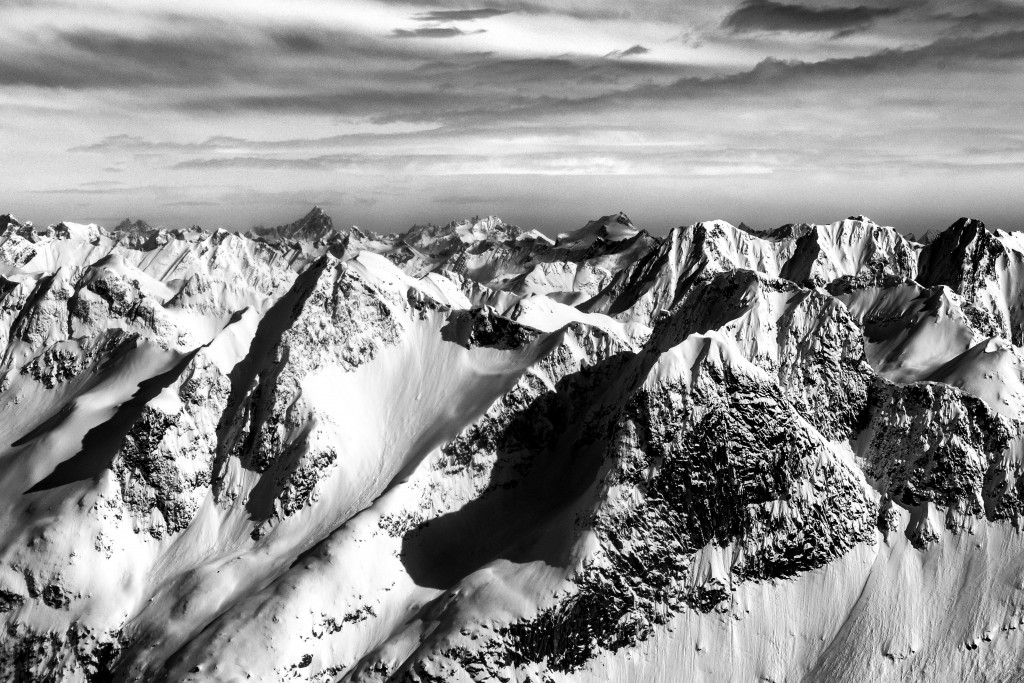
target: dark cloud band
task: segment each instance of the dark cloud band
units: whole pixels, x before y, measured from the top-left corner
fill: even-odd
[[[495,8],[481,8],[479,9],[449,10],[435,10],[419,14],[414,18],[424,21],[451,22],[449,21],[470,21],[480,19],[485,19],[510,13],[509,11]]]
[[[414,29],[395,29],[392,34],[395,38],[450,38],[465,35],[467,33],[456,27],[423,27]],[[482,32],[482,30],[478,30],[473,33]]]
[[[723,26],[735,32],[768,31],[793,32],[843,32],[867,27],[878,18],[900,13],[901,8],[872,7],[863,5],[839,8],[817,8],[794,4],[785,4],[767,0],[747,0],[724,20]]]

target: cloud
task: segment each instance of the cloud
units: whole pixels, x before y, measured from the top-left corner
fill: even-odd
[[[261,169],[276,170],[299,169],[327,169],[356,164],[367,159],[358,155],[346,154],[328,154],[305,158],[287,158],[254,156],[215,158],[200,158],[190,159],[176,163],[171,168],[178,170],[200,170],[223,169]]]
[[[254,139],[222,135],[209,137],[198,141],[155,140],[139,135],[122,134],[105,137],[95,142],[71,147],[68,152],[112,153],[117,152],[141,155],[149,155],[169,152],[198,153],[207,153],[223,149],[237,150],[242,149],[264,150],[295,149],[322,149],[329,146],[348,144],[354,141],[379,139],[382,135],[392,139],[436,129],[438,126],[399,122],[395,124],[377,124],[356,121],[348,124],[346,132],[328,136],[274,139]]]
[[[535,16],[562,16],[585,21],[618,19],[627,20],[636,17],[670,19],[678,19],[679,11],[675,2],[649,2],[632,8],[612,0],[587,2],[550,0],[535,2],[528,0],[492,0],[487,8],[455,9],[446,9],[444,0],[415,3],[438,8],[419,13],[415,18],[427,21],[449,21],[470,20],[514,13]],[[384,0],[385,4],[391,5],[408,6],[407,0]]]
[[[624,50],[610,52],[604,56],[617,58],[642,55],[650,52],[650,50],[642,45],[636,44]]]
[[[955,31],[966,32],[982,32],[996,30],[1006,30],[1024,25],[1024,6],[999,0],[974,0],[965,8],[950,7],[946,4],[940,5],[941,11],[933,13],[933,18],[943,21],[952,22]]]
[[[723,100],[735,95],[754,94],[774,98],[798,90],[834,94],[839,79],[865,79],[870,93],[871,79],[920,77],[942,73],[990,73],[1004,70],[994,62],[1024,59],[1024,30],[994,35],[944,38],[919,47],[882,50],[865,55],[805,61],[767,57],[748,68],[715,74],[697,69],[642,60],[562,57],[530,59],[498,59],[488,55],[423,64],[418,70],[394,74],[386,89],[372,84],[336,89],[325,83],[310,84],[307,92],[211,95],[182,101],[177,105],[182,111],[217,112],[262,112],[268,115],[301,114],[371,116],[377,121],[426,121],[441,123],[441,135],[474,126],[491,129],[542,118],[578,116],[625,105],[634,110],[648,102],[680,100]],[[937,96],[933,90],[926,97],[934,103]]]
[[[402,38],[450,38],[468,34],[457,27],[423,27],[414,29],[396,29],[392,32],[393,37]],[[471,33],[483,33],[484,29],[480,29]]]
[[[28,51],[18,51],[5,55],[0,66],[0,85],[27,85],[55,88],[112,87],[164,83],[190,83],[201,85],[216,81],[219,71],[203,68],[207,64],[230,64],[239,47],[234,41],[226,39],[202,40],[201,36],[137,38],[91,30],[78,32],[63,32],[41,38],[40,43],[47,48]]]
[[[1024,31],[1010,31],[994,35],[941,39],[917,48],[883,50],[868,55],[815,61],[785,60],[770,57],[764,59],[751,69],[712,77],[685,77],[666,85],[645,85],[611,95],[614,100],[641,101],[645,98],[666,99],[709,97],[724,97],[743,91],[762,93],[790,86],[815,87],[827,86],[834,90],[836,80],[929,72],[987,70],[993,62],[1024,60]]]
[[[771,0],[747,0],[724,20],[722,26],[735,32],[754,32],[758,31],[781,32],[836,32],[843,33],[863,29],[870,25],[878,18],[898,14],[903,8],[859,6],[832,8],[818,8],[795,4],[778,3]]]
[[[276,42],[288,52],[299,55],[323,52],[327,44],[325,33],[307,30],[303,31],[294,29],[279,31],[273,34]]]
[[[104,88],[140,103],[184,115],[194,111],[226,116],[260,113],[277,116],[304,115],[365,117],[378,123],[404,121],[451,129],[478,126],[487,128],[554,115],[579,114],[596,107],[678,98],[718,98],[746,90],[763,92],[772,84],[825,83],[826,78],[905,72],[914,69],[977,69],[982,62],[1020,57],[1020,33],[944,38],[925,46],[828,59],[789,59],[767,56],[747,67],[693,66],[664,60],[630,59],[650,53],[642,43],[606,55],[617,59],[569,54],[518,58],[502,53],[463,52],[442,42],[387,40],[388,33],[369,37],[326,27],[232,25],[218,20],[187,19],[171,24],[157,39],[140,30],[124,36],[115,30],[85,29],[44,34],[37,49],[0,49],[14,58],[0,61],[0,81],[77,89]],[[311,148],[319,144],[342,145],[346,142],[330,135],[262,141],[221,134],[193,142],[164,142],[154,149],[147,140],[115,139],[71,147],[77,151],[117,150],[139,155],[154,152],[215,152],[218,146],[256,153],[270,148]],[[466,35],[459,27],[421,27],[391,33],[400,37],[441,38]],[[759,0],[758,5],[813,10]],[[404,131],[384,128],[386,135],[404,135]]]
[[[283,90],[259,89],[252,94],[235,92],[213,93],[184,98],[173,105],[184,112],[260,112],[268,115],[317,114],[336,116],[370,117],[377,123],[402,121],[462,128],[471,125],[492,126],[499,122],[506,123],[519,114],[542,113],[556,103],[605,96],[643,83],[666,84],[695,71],[673,65],[632,59],[611,60],[600,57],[563,56],[531,58],[505,58],[487,53],[446,55],[447,59],[426,61],[413,70],[390,69],[386,85],[378,79],[347,83],[327,75],[314,79],[299,77]]]
[[[367,11],[341,13],[330,0],[301,3],[287,13],[245,13],[232,3],[211,3],[187,15],[167,0],[127,13],[112,0],[90,0],[89,12],[79,3],[26,2],[15,18],[0,0],[0,97],[8,102],[0,145],[19,161],[19,173],[7,179],[9,202],[62,207],[81,198],[112,212],[169,201],[196,208],[218,200],[217,183],[246,182],[261,198],[276,190],[301,193],[330,180],[351,189],[345,204],[399,187],[402,191],[359,219],[372,223],[401,203],[414,219],[436,197],[475,194],[533,208],[540,187],[550,203],[535,210],[538,217],[569,195],[602,202],[621,188],[676,188],[679,177],[704,206],[703,188],[747,205],[813,192],[780,179],[799,175],[828,188],[877,179],[927,178],[928,189],[955,176],[956,186],[1000,187],[1009,198],[1017,169],[1024,129],[1017,115],[1024,103],[1024,11],[1003,0],[729,0],[723,3],[552,0],[541,5],[522,0],[352,0]],[[99,177],[183,189],[169,196],[87,184]],[[224,205],[221,217],[275,210],[239,201]],[[460,173],[486,177],[489,184],[450,179]],[[198,210],[185,221],[206,221],[214,213]],[[489,30],[482,38],[465,37],[481,26]],[[857,40],[833,40],[854,31]],[[555,178],[578,177],[574,186]],[[198,175],[211,186],[193,186]]]
[[[478,19],[483,19],[508,14],[510,10],[505,10],[493,8],[481,8],[479,9],[447,10],[436,10],[423,13],[415,16],[415,18],[421,21],[435,21],[439,22],[458,21],[470,21]]]
[[[131,186],[118,183],[112,183],[108,184],[102,181],[96,183],[85,182],[76,187],[59,187],[29,190],[32,194],[55,195],[135,195],[145,193],[149,194],[159,192],[163,193],[175,191],[179,189],[171,186],[143,185]]]
[[[213,137],[202,143],[181,143],[165,141],[154,142],[140,135],[119,134],[119,135],[108,136],[96,142],[83,145],[77,145],[67,150],[69,152],[105,152],[114,151],[147,152],[171,150],[189,150],[193,151],[205,149],[215,144]],[[235,140],[238,138],[229,138],[225,137],[224,140]]]
[[[774,165],[764,160],[755,162],[735,154],[723,154],[721,158],[708,158],[705,152],[670,150],[650,151],[639,159],[628,150],[608,151],[589,151],[571,148],[540,151],[505,150],[500,152],[489,150],[478,153],[439,153],[410,155],[402,158],[385,154],[327,154],[310,157],[277,157],[251,156],[223,158],[193,158],[174,164],[174,170],[204,171],[234,169],[261,171],[329,170],[379,174],[412,173],[425,176],[447,177],[453,175],[656,175],[670,169],[673,174],[683,176],[754,175],[770,173]]]
[[[323,80],[324,74],[351,78],[376,69],[396,68],[418,58],[415,52],[373,37],[337,29],[314,29],[291,26],[260,26],[208,17],[162,18],[154,26],[113,28],[43,28],[31,34],[12,32],[0,46],[0,85],[22,85],[36,87],[82,89],[109,88],[126,93],[140,87],[183,87],[194,91],[213,86],[245,84],[281,88],[297,82]]]

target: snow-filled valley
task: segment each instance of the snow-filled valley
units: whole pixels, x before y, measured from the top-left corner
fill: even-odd
[[[762,233],[710,220],[654,237],[620,214],[605,216],[555,239],[490,217],[384,235],[341,227],[316,208],[294,224],[244,233],[62,223],[42,229],[0,215],[0,620],[0,679],[14,681],[774,681],[1012,681],[1024,679],[1024,478],[1024,237],[962,218],[923,245],[860,215],[828,225],[797,224]]]

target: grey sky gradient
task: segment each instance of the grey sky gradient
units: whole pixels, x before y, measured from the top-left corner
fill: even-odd
[[[825,222],[860,213],[911,232],[944,227],[963,214],[1008,230],[1024,228],[1024,3],[997,1],[827,2],[756,0],[738,2],[596,1],[399,2],[392,0],[299,0],[243,4],[218,0],[195,5],[156,0],[131,8],[115,0],[0,2],[5,38],[0,44],[0,147],[6,164],[0,179],[0,210],[40,224],[66,219],[112,224],[127,216],[170,226],[198,224],[234,228],[288,222],[318,203],[341,223],[388,231],[486,213],[553,233],[577,227],[596,216],[622,210],[653,233],[702,219],[720,218],[764,228],[797,221]]]

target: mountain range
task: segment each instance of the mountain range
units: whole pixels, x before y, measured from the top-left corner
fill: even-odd
[[[11,681],[854,681],[1012,681],[1024,677],[1024,540],[1021,536],[1024,439],[1024,238],[964,217],[920,243],[864,217],[760,231],[715,220],[649,235],[619,212],[553,238],[487,217],[387,234],[336,226],[318,207],[293,224],[244,232],[157,228],[129,219],[113,228],[65,222],[42,229],[0,215],[0,618],[0,671]]]

